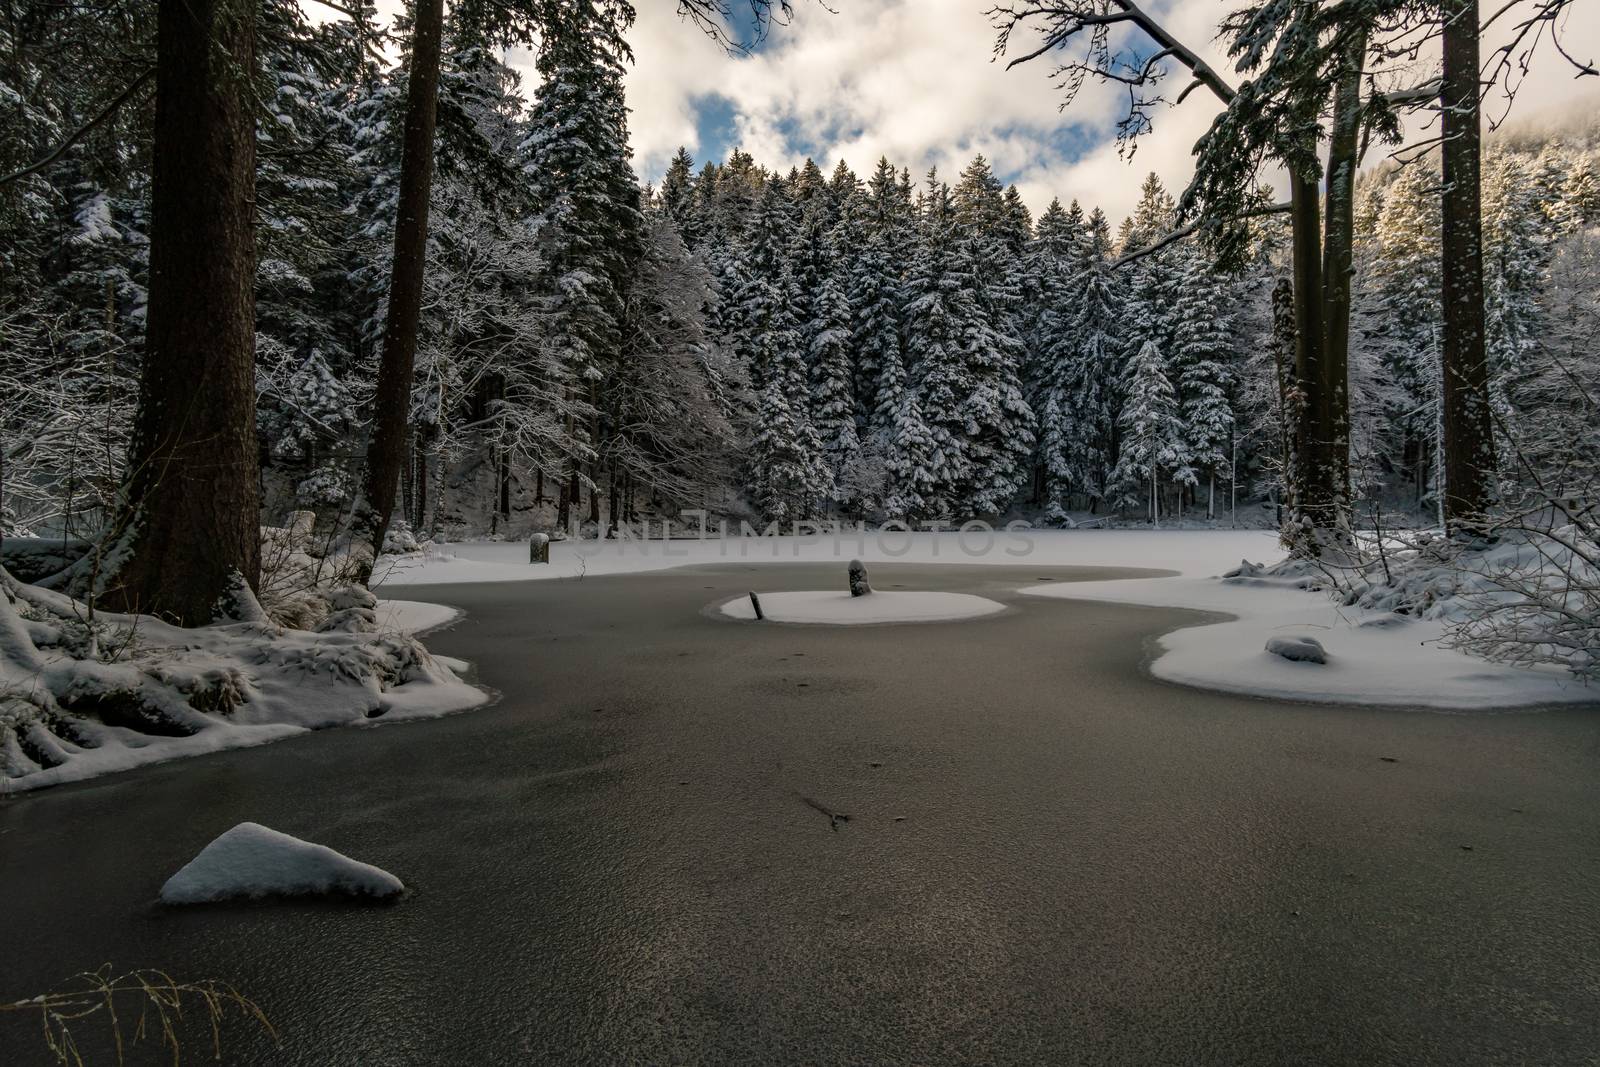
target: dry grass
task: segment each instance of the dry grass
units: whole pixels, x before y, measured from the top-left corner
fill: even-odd
[[[161,1049],[170,1053],[172,1064],[180,1063],[183,1050],[179,1032],[187,1019],[200,1018],[209,1030],[212,1059],[222,1061],[222,1023],[233,1012],[260,1025],[276,1043],[277,1033],[259,1006],[227,982],[213,979],[181,983],[161,970],[145,969],[113,977],[109,963],[96,970],[75,975],[61,989],[19,1001],[0,1004],[0,1014],[35,1015],[41,1028],[44,1045],[59,1064],[82,1067],[88,1063],[79,1045],[78,1028],[87,1023],[107,1029],[117,1065],[125,1062],[126,1052],[143,1041],[158,1042]]]

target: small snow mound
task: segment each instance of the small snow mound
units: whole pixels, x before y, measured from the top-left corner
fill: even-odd
[[[1413,621],[1411,617],[1393,612],[1388,612],[1360,619],[1356,624],[1358,628],[1387,629],[1408,625]]]
[[[1291,661],[1323,664],[1327,663],[1327,653],[1319,641],[1310,636],[1275,636],[1268,640],[1265,647],[1266,651]]]
[[[788,591],[761,594],[763,613],[767,620],[778,622],[839,625],[880,623],[949,621],[992,614],[1004,610],[1004,605],[981,596],[944,592],[894,592],[874,591],[870,596],[854,596],[847,591]],[[755,611],[749,596],[724,602],[720,609],[723,614],[740,619],[755,620]]]
[[[1266,568],[1261,564],[1253,563],[1247,560],[1241,559],[1240,565],[1224,574],[1222,578],[1252,578],[1261,576]]]
[[[166,904],[186,904],[245,898],[252,899],[275,896],[345,896],[387,898],[401,893],[405,887],[397,877],[379,868],[353,860],[325,846],[310,843],[252,822],[243,822],[215,839],[164,884],[159,897]]]

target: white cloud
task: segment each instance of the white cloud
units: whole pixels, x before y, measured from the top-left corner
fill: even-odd
[[[633,40],[639,63],[627,79],[640,174],[656,177],[680,143],[696,151],[693,103],[695,97],[716,92],[732,101],[740,145],[769,167],[796,166],[812,147],[825,170],[840,156],[864,175],[882,154],[919,176],[931,165],[952,176],[978,151],[986,155],[1000,173],[1012,176],[1036,213],[1054,196],[1103,207],[1114,221],[1131,210],[1144,174],[1154,170],[1173,191],[1182,188],[1191,173],[1191,147],[1217,114],[1214,98],[1198,90],[1181,107],[1156,113],[1154,132],[1141,139],[1131,161],[1118,156],[1113,129],[1126,101],[1121,90],[1089,85],[1065,112],[1057,111],[1061,98],[1048,79],[1048,57],[1009,71],[989,58],[994,32],[984,13],[991,0],[835,0],[831,14],[817,3],[800,4],[793,24],[775,29],[767,47],[753,57],[731,58],[675,17],[673,0],[640,0],[640,19]],[[1232,69],[1213,37],[1224,7],[1213,0],[1161,0],[1145,6],[1163,18],[1174,34],[1226,73]],[[1562,101],[1572,92],[1571,71],[1546,47],[1518,97],[1517,114],[1527,114]],[[1581,50],[1600,40],[1600,4],[1578,4],[1569,9],[1563,40]],[[1489,33],[1484,53],[1504,39],[1509,19]],[[1182,83],[1181,72],[1173,71],[1174,92]]]
[[[883,154],[920,177],[931,164],[950,177],[981,151],[1002,175],[1014,175],[1023,196],[1037,213],[1055,196],[1103,207],[1115,222],[1132,208],[1143,176],[1152,169],[1175,191],[1189,178],[1191,147],[1213,119],[1217,105],[1204,91],[1194,92],[1181,108],[1161,111],[1130,162],[1117,156],[1113,126],[1125,105],[1124,94],[1114,87],[1086,85],[1079,99],[1062,113],[1059,93],[1048,81],[1048,57],[1009,71],[990,58],[994,32],[984,13],[993,0],[830,0],[833,13],[811,0],[800,3],[792,25],[775,27],[766,46],[754,56],[733,58],[678,15],[676,0],[636,0],[639,21],[630,37],[637,59],[626,80],[637,169],[644,180],[656,179],[680,144],[704,161],[696,127],[697,103],[713,93],[731,103],[739,145],[769,167],[797,166],[811,148],[826,171],[840,157],[865,176]],[[1146,5],[1183,41],[1225,72],[1232,69],[1212,39],[1224,7],[1213,0],[1158,0]],[[1569,101],[1574,91],[1570,69],[1546,46],[1521,91],[1517,115]],[[1600,3],[1574,3],[1569,10],[1563,39],[1586,60],[1600,37]],[[1512,24],[1508,18],[1492,29],[1484,49],[1486,57]],[[519,60],[528,90],[538,83],[529,61]],[[380,0],[380,11],[397,6],[396,0]]]

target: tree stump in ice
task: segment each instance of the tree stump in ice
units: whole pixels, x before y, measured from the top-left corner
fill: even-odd
[[[549,548],[550,540],[548,534],[534,533],[530,540],[530,564],[549,564]]]
[[[859,597],[872,593],[864,564],[858,559],[850,562],[848,571],[849,587],[852,597]]]

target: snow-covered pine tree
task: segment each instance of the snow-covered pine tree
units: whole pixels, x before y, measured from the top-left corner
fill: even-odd
[[[850,514],[859,514],[872,502],[859,499],[859,480],[851,476],[862,455],[854,393],[854,367],[851,355],[851,310],[845,286],[844,258],[837,248],[845,235],[843,227],[835,225],[822,243],[824,264],[815,294],[810,302],[811,318],[806,327],[811,384],[812,418],[830,469],[838,504]]]
[[[905,322],[904,347],[907,377],[906,394],[914,394],[933,441],[925,468],[932,479],[922,502],[930,514],[948,517],[961,511],[970,482],[968,400],[976,385],[969,379],[964,350],[967,330],[977,322],[976,281],[968,272],[969,262],[956,224],[948,187],[930,170],[926,183],[916,245],[900,297]]]
[[[1151,524],[1160,524],[1160,480],[1162,472],[1172,470],[1181,460],[1180,418],[1176,394],[1168,377],[1165,360],[1153,341],[1146,341],[1126,367],[1124,381],[1125,404],[1119,417],[1121,448],[1113,479],[1118,488],[1120,502],[1125,506],[1138,504],[1143,496]]]
[[[1217,479],[1228,472],[1235,429],[1232,395],[1237,355],[1232,346],[1231,306],[1235,301],[1229,280],[1219,276],[1206,253],[1191,244],[1175,254],[1177,281],[1172,293],[1173,345],[1171,364],[1180,403],[1181,427],[1180,466],[1172,473],[1175,483],[1205,488],[1207,518],[1215,518]]]
[[[734,323],[729,338],[744,361],[756,396],[755,435],[749,458],[747,482],[758,509],[770,519],[788,522],[811,517],[831,490],[832,480],[821,441],[811,417],[811,392],[804,344],[795,314],[795,285],[789,256],[794,245],[795,209],[782,180],[771,178],[764,183],[750,222],[736,290],[724,295],[726,320]]]
[[[1138,260],[1124,269],[1127,275],[1127,295],[1124,309],[1126,353],[1130,359],[1147,341],[1154,342],[1161,353],[1170,354],[1174,349],[1174,331],[1177,324],[1173,309],[1180,273],[1176,265],[1177,248],[1170,246]],[[1117,250],[1120,256],[1152,244],[1173,228],[1175,216],[1174,203],[1156,174],[1150,173],[1142,184],[1140,197],[1133,214],[1122,224]]]
[[[1082,213],[1074,202],[1075,216],[1068,213],[1056,198],[1039,218],[1035,237],[1024,252],[1024,305],[1021,316],[1027,349],[1022,378],[1025,395],[1037,418],[1037,435],[1033,474],[1033,503],[1047,508],[1047,517],[1058,522],[1065,516],[1067,488],[1065,385],[1077,344],[1067,328],[1073,314],[1069,290],[1076,272],[1081,269]]]
[[[982,205],[969,200],[959,215],[950,190],[931,171],[924,195],[918,246],[903,289],[905,350],[912,362],[911,383],[935,443],[930,468],[934,481],[928,504],[934,513],[953,517],[1002,512],[1011,502],[1026,476],[1033,441],[1032,412],[1021,393],[1020,376],[1023,348],[1003,301],[1009,291],[1003,279],[986,285],[979,273],[985,263],[1001,262],[1004,251],[997,236],[982,226]],[[1002,203],[997,188],[992,200]]]
[[[972,482],[966,493],[965,507],[977,513],[996,514],[1006,511],[1026,483],[1035,434],[1035,416],[1023,393],[1022,376],[1028,352],[1022,335],[1024,306],[1023,253],[1031,234],[1031,221],[1014,186],[1008,195],[981,154],[965,169],[950,198],[962,239],[966,267],[976,282],[976,314],[966,327],[965,350],[973,388],[970,398],[968,435]]]
[[[899,395],[899,402],[893,404],[893,438],[887,451],[886,490],[884,510],[889,517],[901,521],[915,520],[930,514],[930,503],[937,491],[937,481],[934,471],[936,445],[934,435],[923,416],[922,408],[916,391],[896,387],[899,371],[897,362],[886,367],[882,394],[887,398]]]
[[[612,415],[601,448],[610,477],[610,514],[614,520],[633,513],[633,496],[639,489],[679,507],[716,506],[732,479],[736,432],[733,405],[743,380],[706,331],[705,308],[711,298],[711,275],[699,258],[687,248],[660,198],[646,209],[643,254],[630,281],[624,329],[624,352],[610,397]]]
[[[1440,383],[1439,230],[1437,175],[1420,162],[1403,167],[1384,193],[1377,219],[1370,282],[1363,283],[1372,312],[1363,317],[1372,330],[1362,341],[1378,353],[1397,387],[1396,406],[1390,417],[1405,439],[1402,463],[1412,471],[1416,502],[1420,505],[1434,488],[1439,460]]]
[[[701,237],[699,214],[696,210],[697,193],[693,159],[686,149],[680,146],[669,165],[662,180],[660,191],[660,208],[672,222],[688,247],[697,248]]]
[[[1562,222],[1544,209],[1544,205],[1560,205],[1561,176],[1554,153],[1546,151],[1535,161],[1513,151],[1489,151],[1484,161],[1482,187],[1486,343],[1491,375],[1491,396],[1503,429],[1512,418],[1513,396],[1525,362],[1543,332],[1541,303],[1552,246]],[[1502,477],[1515,477],[1515,469],[1500,465]]]
[[[1057,410],[1051,458],[1055,483],[1051,516],[1059,519],[1067,508],[1069,495],[1079,495],[1093,511],[1112,496],[1112,470],[1117,454],[1117,427],[1121,401],[1120,370],[1122,363],[1125,294],[1123,274],[1111,268],[1111,236],[1105,215],[1096,207],[1085,224],[1079,251],[1079,268],[1068,277],[1066,290],[1068,314],[1049,354]],[[1068,219],[1079,207],[1074,201]]]
[[[537,293],[548,315],[547,340],[570,376],[603,418],[605,379],[616,372],[625,286],[640,252],[642,224],[637,183],[630,164],[622,74],[631,53],[622,35],[632,22],[632,7],[604,0],[550,0],[542,6],[542,39],[537,65],[543,79],[533,105],[525,148],[530,197],[538,215],[536,236],[544,271]],[[599,427],[574,420],[568,431],[566,484],[561,489],[558,522],[567,523],[587,469],[591,491],[590,517],[596,517],[593,464]]]
[[[901,346],[900,288],[905,272],[912,211],[898,183],[895,168],[882,157],[867,185],[861,207],[860,226],[865,235],[849,266],[847,292],[853,313],[852,344],[855,355],[857,412],[858,424],[874,439],[884,443],[893,439],[893,408],[876,402],[880,379],[892,363],[904,374],[906,368]]]

